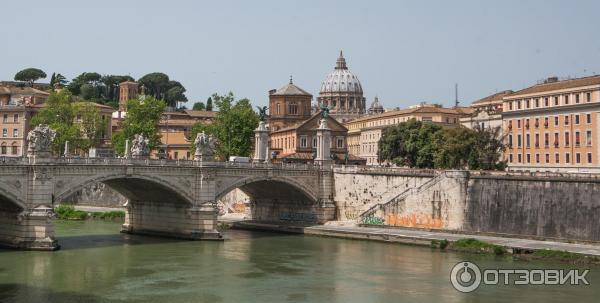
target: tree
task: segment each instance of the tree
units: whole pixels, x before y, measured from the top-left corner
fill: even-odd
[[[149,145],[150,149],[157,147],[160,143],[160,135],[158,132],[158,125],[162,114],[165,108],[165,102],[151,96],[147,96],[142,100],[134,99],[127,101],[127,115],[122,123],[122,130],[113,136],[113,144],[118,155],[123,155],[125,151],[125,140],[134,140],[134,135],[141,134],[149,140]]]
[[[205,108],[206,108],[204,103],[202,102],[195,102],[192,109],[195,110],[205,110]]]
[[[246,98],[236,101],[232,92],[221,96],[213,93],[212,98],[219,110],[212,124],[206,124],[198,123],[192,127],[190,139],[193,140],[199,132],[204,131],[208,134],[213,135],[217,140],[215,148],[215,155],[221,159],[227,159],[230,155],[249,156],[252,151],[254,131],[258,124],[259,120],[258,114],[252,108],[250,101]],[[195,153],[195,146],[192,145],[191,152]]]
[[[46,124],[56,131],[56,136],[53,142],[52,147],[54,153],[59,154],[63,151],[65,141],[69,141],[75,149],[80,137],[79,127],[74,122],[76,115],[76,110],[72,103],[72,95],[67,91],[64,90],[58,93],[54,92],[50,94],[46,102],[47,106],[43,108],[32,118],[31,123],[32,127],[42,124]]]
[[[436,132],[441,131],[441,126],[426,122],[425,123],[412,119],[395,126],[391,126],[383,130],[382,136],[379,142],[378,157],[380,161],[389,161],[397,165],[422,168],[433,168],[434,164],[433,159],[433,151],[436,149],[432,145],[432,139]]]
[[[109,120],[103,119],[101,114],[97,107],[92,102],[79,102],[76,107],[77,116],[80,124],[81,136],[81,140],[77,146],[83,150],[88,150],[92,147],[97,145],[108,125]]]
[[[146,95],[150,95],[157,99],[164,100],[169,84],[169,77],[163,73],[156,72],[154,73],[150,73],[145,75],[138,80],[139,83],[145,87],[146,91]]]
[[[434,153],[435,168],[446,169],[466,169],[470,167],[469,163],[473,164],[473,157],[476,152],[475,148],[476,138],[475,132],[464,127],[459,127],[451,129],[447,129],[434,135],[434,144],[436,147]]]
[[[94,99],[98,97],[98,92],[97,88],[90,84],[86,83],[82,85],[81,85],[79,91],[80,89],[80,92],[79,96],[85,100],[90,100]]]
[[[46,73],[39,69],[35,68],[28,68],[23,70],[22,70],[15,74],[14,79],[15,80],[17,81],[21,81],[25,82],[29,84],[29,86],[33,87],[34,82],[38,80],[39,79],[45,78],[47,77]]]
[[[59,73],[58,72],[55,76],[54,83],[52,83],[52,87],[54,87],[55,84],[62,86],[66,85],[67,83],[66,77]]]
[[[208,111],[212,111],[213,109],[213,102],[211,97],[210,96],[207,100],[206,105],[206,110]]]
[[[56,76],[54,72],[53,72],[51,76],[50,83],[49,82],[50,86],[50,87],[54,87],[55,81]]]

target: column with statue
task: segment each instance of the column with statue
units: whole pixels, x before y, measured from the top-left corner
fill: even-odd
[[[329,108],[324,104],[320,105],[321,114],[321,118],[316,132],[317,140],[317,146],[315,162],[316,163],[323,166],[331,164],[331,130],[327,127],[327,122],[329,115]]]
[[[258,126],[255,130],[254,156],[253,161],[260,163],[268,161],[268,156],[267,152],[268,146],[268,131],[265,124],[267,107],[263,106],[262,108],[258,106],[260,122]]]

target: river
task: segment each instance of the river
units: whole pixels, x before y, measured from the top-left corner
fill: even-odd
[[[233,230],[225,232],[227,240],[222,242],[188,241],[119,234],[120,223],[90,220],[82,222],[56,221],[57,236],[63,249],[55,252],[43,252],[0,250],[0,302],[345,302],[546,302],[597,302],[600,295],[600,269],[594,267],[587,276],[590,286],[482,286],[473,293],[463,294],[454,289],[449,280],[450,270],[458,261],[469,260],[485,268],[570,268],[570,266],[539,262],[514,261],[509,257],[501,257],[440,252],[430,248],[373,242],[275,233]]]

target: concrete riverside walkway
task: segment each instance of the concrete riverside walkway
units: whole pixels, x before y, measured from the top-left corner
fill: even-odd
[[[549,249],[569,252],[587,255],[600,256],[600,245],[567,243],[554,241],[545,241],[482,235],[465,234],[394,228],[385,228],[350,226],[318,225],[314,226],[301,226],[282,224],[275,224],[261,223],[250,221],[239,221],[234,223],[234,227],[244,229],[255,229],[301,233],[305,234],[355,239],[371,240],[421,245],[430,245],[431,240],[446,240],[453,242],[462,239],[472,238],[489,243],[503,246],[514,249],[533,250],[538,250]]]
[[[101,212],[118,211],[122,211],[126,210],[124,208],[108,207],[91,206],[79,205],[74,205],[74,209],[90,213]]]

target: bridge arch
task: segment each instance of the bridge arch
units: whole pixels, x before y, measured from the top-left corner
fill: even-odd
[[[178,185],[155,175],[137,174],[130,175],[128,174],[119,173],[115,174],[109,174],[85,178],[71,182],[62,185],[62,189],[56,193],[56,201],[60,202],[79,191],[91,185],[99,182],[105,184],[127,198],[130,202],[141,201],[149,202],[152,201],[164,203],[169,202],[189,206],[193,204],[193,199],[189,191],[185,190]]]
[[[4,186],[0,186],[0,211],[4,210],[7,211],[19,211],[27,209],[27,207],[23,201],[19,197],[19,195],[10,190],[6,189]]]
[[[270,196],[273,194],[273,187],[269,187],[269,185],[282,187],[295,193],[299,193],[306,197],[311,202],[316,203],[318,199],[317,194],[310,190],[308,187],[294,179],[285,177],[252,176],[254,177],[248,177],[236,180],[217,190],[216,196],[215,200],[219,200],[225,195],[235,189],[238,188],[250,195],[254,194],[254,196]],[[261,189],[265,189],[268,193],[265,195]]]
[[[216,200],[221,200],[225,209],[219,209],[224,212],[232,211],[237,212],[241,211],[237,206],[240,202],[227,199],[222,199],[226,194],[236,189],[238,189],[245,193],[249,199],[242,208],[246,218],[259,221],[301,221],[313,223],[319,221],[319,212],[318,197],[315,189],[308,186],[292,178],[279,176],[275,177],[263,176],[255,176],[251,177],[246,177],[233,181],[226,185],[217,189]],[[226,203],[235,203],[235,207],[228,208]]]

